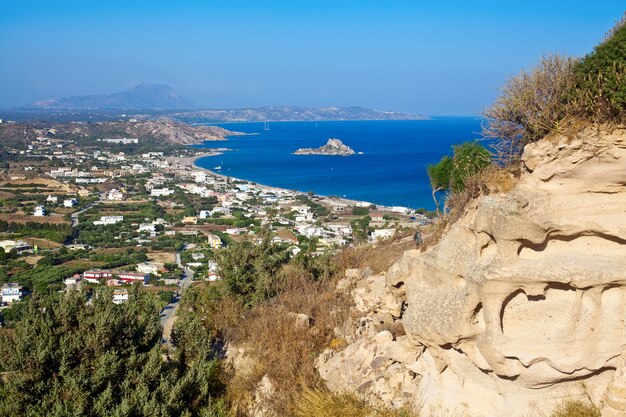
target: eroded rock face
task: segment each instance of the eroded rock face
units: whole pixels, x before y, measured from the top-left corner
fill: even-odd
[[[409,250],[384,276],[388,290],[402,307],[400,322],[416,349],[425,348],[420,365],[400,360],[390,362],[411,370],[415,376],[392,401],[388,401],[391,385],[366,395],[372,401],[395,406],[400,397],[422,409],[425,415],[466,412],[474,416],[519,416],[542,412],[564,398],[591,398],[598,406],[602,403],[626,344],[626,131],[619,129],[610,132],[589,128],[573,141],[561,136],[527,146],[523,158],[525,172],[514,189],[505,195],[482,196],[470,204],[463,217],[451,227],[438,244],[424,253]],[[333,386],[331,369],[342,369],[341,353],[330,356],[319,368],[332,389],[350,390],[348,385]],[[370,278],[375,289],[381,280]]]

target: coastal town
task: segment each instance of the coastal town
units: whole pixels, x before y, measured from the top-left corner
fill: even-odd
[[[293,258],[304,252],[311,256],[332,252],[349,245],[374,244],[400,235],[411,236],[430,221],[425,212],[402,207],[382,207],[369,203],[275,188],[224,176],[194,165],[197,158],[220,154],[225,148],[194,147],[159,143],[154,138],[74,136],[60,133],[54,129],[39,129],[35,138],[2,146],[6,156],[0,174],[0,277],[3,309],[36,292],[64,291],[69,288],[112,286],[114,303],[128,302],[128,285],[135,283],[161,297],[164,305],[175,302],[182,288],[197,282],[219,281],[223,268],[216,260],[216,253],[234,242],[249,241],[256,244],[268,237],[272,244],[286,247]],[[134,119],[124,123],[136,124]]]

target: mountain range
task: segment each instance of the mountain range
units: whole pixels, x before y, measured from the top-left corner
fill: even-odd
[[[62,97],[63,98],[39,101],[32,103],[31,107],[41,108],[64,109],[108,109],[131,110],[178,110],[197,109],[198,105],[176,93],[172,88],[166,85],[155,85],[146,83],[142,83],[128,90],[117,93],[105,95],[93,95]]]
[[[428,117],[404,112],[393,112],[368,109],[360,106],[342,107],[311,107],[289,106],[271,106],[255,108],[219,109],[202,109],[196,104],[180,95],[167,85],[157,85],[142,83],[131,89],[117,93],[105,95],[72,96],[35,102],[20,110],[30,113],[54,113],[56,117],[62,117],[64,113],[81,113],[88,112],[93,115],[100,113],[110,116],[111,112],[122,111],[126,114],[152,114],[169,115],[182,121],[241,122],[252,121],[313,121],[336,120],[420,120]]]

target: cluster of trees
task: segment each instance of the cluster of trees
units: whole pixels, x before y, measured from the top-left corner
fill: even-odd
[[[225,415],[225,409],[219,398],[222,393],[219,362],[209,358],[208,351],[193,348],[202,344],[202,334],[186,333],[186,338],[177,339],[181,352],[165,359],[161,345],[162,330],[159,321],[159,303],[157,297],[132,287],[128,302],[120,305],[113,304],[110,289],[103,289],[89,300],[85,292],[72,291],[59,297],[33,297],[27,304],[22,320],[17,322],[14,329],[0,332],[0,353],[3,359],[0,367],[3,377],[0,381],[0,414],[4,416],[58,416],[75,415],[99,417],[104,416],[167,416],[176,415],[217,417]]]
[[[52,223],[30,222],[23,223],[0,220],[0,232],[5,232],[18,233],[23,236],[42,238],[57,242],[62,243],[71,237],[72,233],[70,224],[63,223],[57,224]]]
[[[313,213],[314,213],[316,217],[322,217],[328,215],[329,211],[322,205],[316,202],[311,200],[309,196],[304,194],[299,194],[301,195],[296,196],[296,200],[303,204],[308,205]]]
[[[257,244],[247,241],[233,244],[217,253],[217,262],[220,268],[220,275],[225,286],[226,294],[239,298],[245,306],[250,306],[256,302],[267,299],[275,295],[277,288],[278,273],[283,265],[289,261],[290,255],[285,245],[272,245],[270,233],[265,232],[261,242]]]

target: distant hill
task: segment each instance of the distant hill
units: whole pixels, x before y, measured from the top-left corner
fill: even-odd
[[[274,106],[269,107],[213,110],[198,110],[174,113],[170,116],[189,121],[200,119],[217,122],[274,121],[316,121],[339,120],[418,120],[429,119],[425,116],[403,112],[394,112],[374,110],[356,106],[350,107],[318,107]]]
[[[72,109],[109,109],[132,110],[186,110],[199,108],[196,104],[185,98],[179,95],[170,87],[166,85],[155,85],[143,83],[131,89],[118,93],[106,95],[97,95],[73,96],[35,102],[31,106],[37,108]]]

